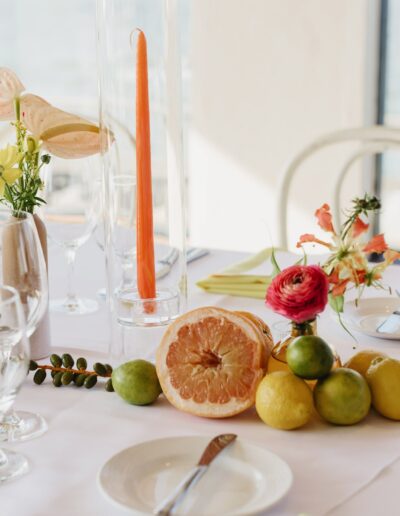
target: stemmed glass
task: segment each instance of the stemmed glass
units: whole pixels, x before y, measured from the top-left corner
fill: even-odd
[[[0,212],[0,283],[8,285],[16,289],[19,295],[26,322],[26,328],[27,338],[32,335],[43,316],[47,307],[48,295],[47,270],[39,238],[32,215],[20,212],[17,218],[12,216],[7,212]],[[2,419],[0,426],[0,440],[15,441],[25,440],[43,434],[47,429],[47,425],[42,416],[26,411],[16,411],[10,410]]]
[[[95,230],[97,220],[96,211],[101,209],[96,203],[96,178],[93,169],[99,165],[96,156],[78,159],[69,159],[53,158],[48,169],[45,179],[45,191],[44,196],[47,203],[43,209],[49,235],[52,241],[64,249],[68,266],[67,279],[67,291],[66,298],[50,301],[50,307],[52,311],[73,315],[91,314],[98,309],[98,304],[95,300],[79,298],[76,293],[74,282],[74,268],[77,250],[87,242]]]
[[[120,286],[117,290],[122,290],[130,285],[132,281],[131,275],[134,268],[136,253],[136,180],[135,176],[126,174],[112,176],[110,188],[110,202],[111,206],[110,215],[110,222],[112,239],[111,243],[115,253],[119,260],[122,270]]]
[[[0,285],[0,421],[2,421],[11,407],[24,380],[29,366],[29,346],[25,331],[25,320],[20,295],[14,288]],[[28,461],[23,455],[1,448],[0,453],[0,483],[17,477],[28,471]]]

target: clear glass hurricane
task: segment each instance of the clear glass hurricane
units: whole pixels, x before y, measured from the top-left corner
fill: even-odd
[[[99,305],[95,300],[78,297],[75,287],[74,278],[74,270],[77,251],[88,241],[94,232],[97,224],[98,198],[98,188],[96,189],[96,168],[100,164],[96,157],[70,159],[52,158],[45,179],[45,195],[46,204],[43,209],[44,217],[50,239],[64,250],[67,263],[67,293],[65,298],[50,301],[50,310],[70,315],[81,315],[93,313],[98,310]]]
[[[17,217],[4,210],[0,212],[0,283],[15,288],[19,295],[26,323],[26,333],[29,338],[36,329],[46,310],[48,302],[48,287],[46,266],[40,241],[32,215],[20,211]],[[42,435],[47,429],[47,425],[43,417],[37,414],[26,411],[13,411],[11,404],[8,413],[2,417],[0,425],[0,441],[21,441]]]
[[[18,392],[25,379],[29,365],[29,344],[27,339],[24,313],[19,292],[11,287],[0,285],[0,421],[3,422],[12,406]],[[4,482],[15,478],[27,472],[29,468],[28,460],[21,454],[8,449],[0,448],[0,482]]]

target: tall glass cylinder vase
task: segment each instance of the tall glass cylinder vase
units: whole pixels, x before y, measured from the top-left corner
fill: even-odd
[[[105,244],[108,275],[108,294],[113,325],[118,327],[144,327],[166,325],[184,311],[186,300],[186,281],[185,216],[181,108],[181,86],[180,59],[176,0],[98,0],[98,51],[100,94],[100,122],[102,133],[102,153],[104,169]],[[119,344],[114,342],[114,354]],[[114,331],[114,340],[119,338]]]

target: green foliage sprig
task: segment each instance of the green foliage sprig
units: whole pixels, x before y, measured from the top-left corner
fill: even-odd
[[[85,387],[89,389],[95,386],[99,377],[108,378],[105,384],[105,390],[109,392],[114,392],[112,384],[111,376],[113,369],[111,365],[97,362],[93,365],[93,371],[87,370],[87,360],[83,357],[79,357],[76,361],[76,365],[73,358],[70,354],[66,353],[61,356],[53,353],[50,357],[51,364],[41,365],[31,359],[28,371],[35,371],[33,379],[38,386],[43,383],[47,376],[47,371],[51,371],[52,382],[55,387],[59,387],[72,384],[78,387]]]
[[[43,189],[44,184],[40,174],[42,167],[50,162],[51,158],[50,154],[41,154],[40,143],[31,135],[27,131],[20,118],[20,99],[16,98],[14,103],[16,119],[12,124],[15,128],[16,132],[16,146],[21,157],[18,164],[21,174],[18,180],[11,185],[5,184],[4,198],[11,206],[13,211],[16,216],[21,212],[33,213],[36,206],[45,205],[45,200],[38,195],[38,192]]]

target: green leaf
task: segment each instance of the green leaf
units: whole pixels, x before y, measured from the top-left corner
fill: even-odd
[[[341,317],[341,313],[343,313],[344,300],[344,296],[343,295],[339,296],[334,296],[330,293],[329,292],[328,297],[329,303],[332,309],[337,313],[339,322],[342,327],[355,342],[358,343],[357,339],[354,336],[350,331],[345,325]]]
[[[271,257],[271,261],[273,269],[272,272],[272,278],[276,277],[281,271],[276,259],[275,252],[274,248],[272,248]]]
[[[333,296],[331,292],[328,295],[329,304],[334,311],[338,314],[342,313],[343,311],[344,301],[344,297],[343,295],[339,296]]]
[[[307,264],[307,255],[303,247],[301,247],[303,253],[303,257],[298,260],[299,261],[295,262],[295,265],[302,265],[306,266]]]

